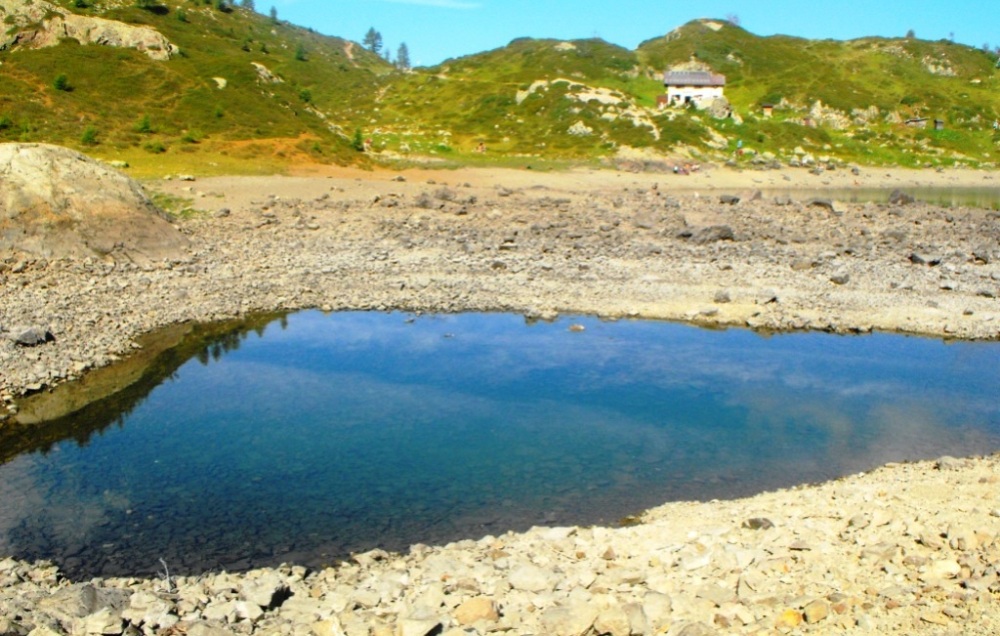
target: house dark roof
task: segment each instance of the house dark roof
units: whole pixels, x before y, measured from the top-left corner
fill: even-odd
[[[726,80],[724,75],[716,74],[706,71],[669,71],[664,74],[664,84],[667,86],[725,86]]]

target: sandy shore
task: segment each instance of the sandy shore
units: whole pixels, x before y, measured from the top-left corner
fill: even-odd
[[[31,348],[0,341],[1,427],[32,420],[23,400],[129,356],[143,333],[190,321],[221,320],[263,311],[305,308],[443,311],[511,311],[542,318],[564,313],[646,317],[768,330],[807,329],[842,332],[895,331],[953,338],[1000,339],[1000,213],[979,209],[944,209],[917,203],[846,203],[755,191],[853,187],[996,187],[997,174],[970,171],[834,170],[817,175],[804,170],[748,171],[705,170],[689,176],[585,170],[556,173],[516,170],[372,172],[318,167],[289,177],[152,181],[150,189],[189,199],[203,213],[175,224],[192,242],[185,257],[161,263],[15,258],[0,263],[0,328],[31,324],[51,333],[53,341]],[[97,581],[95,588],[127,590],[61,619],[41,599],[80,591],[48,569],[0,561],[0,634],[49,626],[35,634],[68,633],[84,619],[116,625],[149,633],[413,634],[560,633],[571,634],[882,633],[996,633],[998,622],[996,458],[944,465],[897,466],[846,482],[731,502],[674,505],[650,513],[638,528],[547,530],[415,551],[408,557],[373,556],[345,568],[309,574],[294,568],[220,579],[214,575],[178,583],[186,592],[162,590],[156,581]],[[251,581],[262,576],[283,601],[253,595]],[[759,516],[776,527],[759,531],[741,526]]]

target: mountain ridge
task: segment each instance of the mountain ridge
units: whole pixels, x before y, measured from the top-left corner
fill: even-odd
[[[150,29],[163,36],[169,59],[154,60],[140,50],[89,45],[69,37],[44,50],[9,44],[0,53],[5,81],[0,89],[0,140],[62,143],[97,155],[160,168],[196,163],[205,169],[274,171],[295,162],[496,163],[515,165],[529,161],[611,162],[637,151],[664,162],[677,159],[784,165],[807,156],[832,162],[896,165],[996,165],[1000,136],[992,126],[999,116],[1000,73],[993,53],[945,41],[871,37],[847,41],[811,40],[782,35],[761,37],[723,20],[697,19],[630,50],[601,40],[515,39],[506,46],[415,69],[400,69],[353,41],[321,34],[224,3],[164,1],[142,7],[116,0],[77,9],[75,0],[62,0],[27,22],[11,12],[25,0],[2,0],[0,10],[7,28],[6,40],[70,16],[115,21],[130,28]],[[664,70],[691,62],[726,76],[725,96],[733,116],[718,117],[704,110],[659,108]]]

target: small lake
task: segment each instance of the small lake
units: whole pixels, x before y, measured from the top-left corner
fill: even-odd
[[[891,461],[992,453],[1000,448],[1000,342],[953,342],[882,334],[848,337],[811,333],[766,336],[744,330],[711,331],[672,323],[575,317],[528,325],[521,316],[497,314],[415,316],[398,313],[334,313],[306,311],[221,337],[165,371],[165,379],[131,398],[94,406],[69,417],[73,438],[47,439],[0,464],[0,555],[53,559],[74,577],[156,573],[163,558],[175,574],[221,569],[237,570],[289,562],[322,567],[356,551],[495,535],[540,524],[608,524],[670,500],[729,498],[855,473]]]

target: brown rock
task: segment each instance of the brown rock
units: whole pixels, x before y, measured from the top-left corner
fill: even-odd
[[[464,602],[454,611],[454,618],[461,625],[469,625],[481,621],[496,622],[499,618],[499,614],[497,610],[496,605],[492,600],[486,597],[477,597]]]

